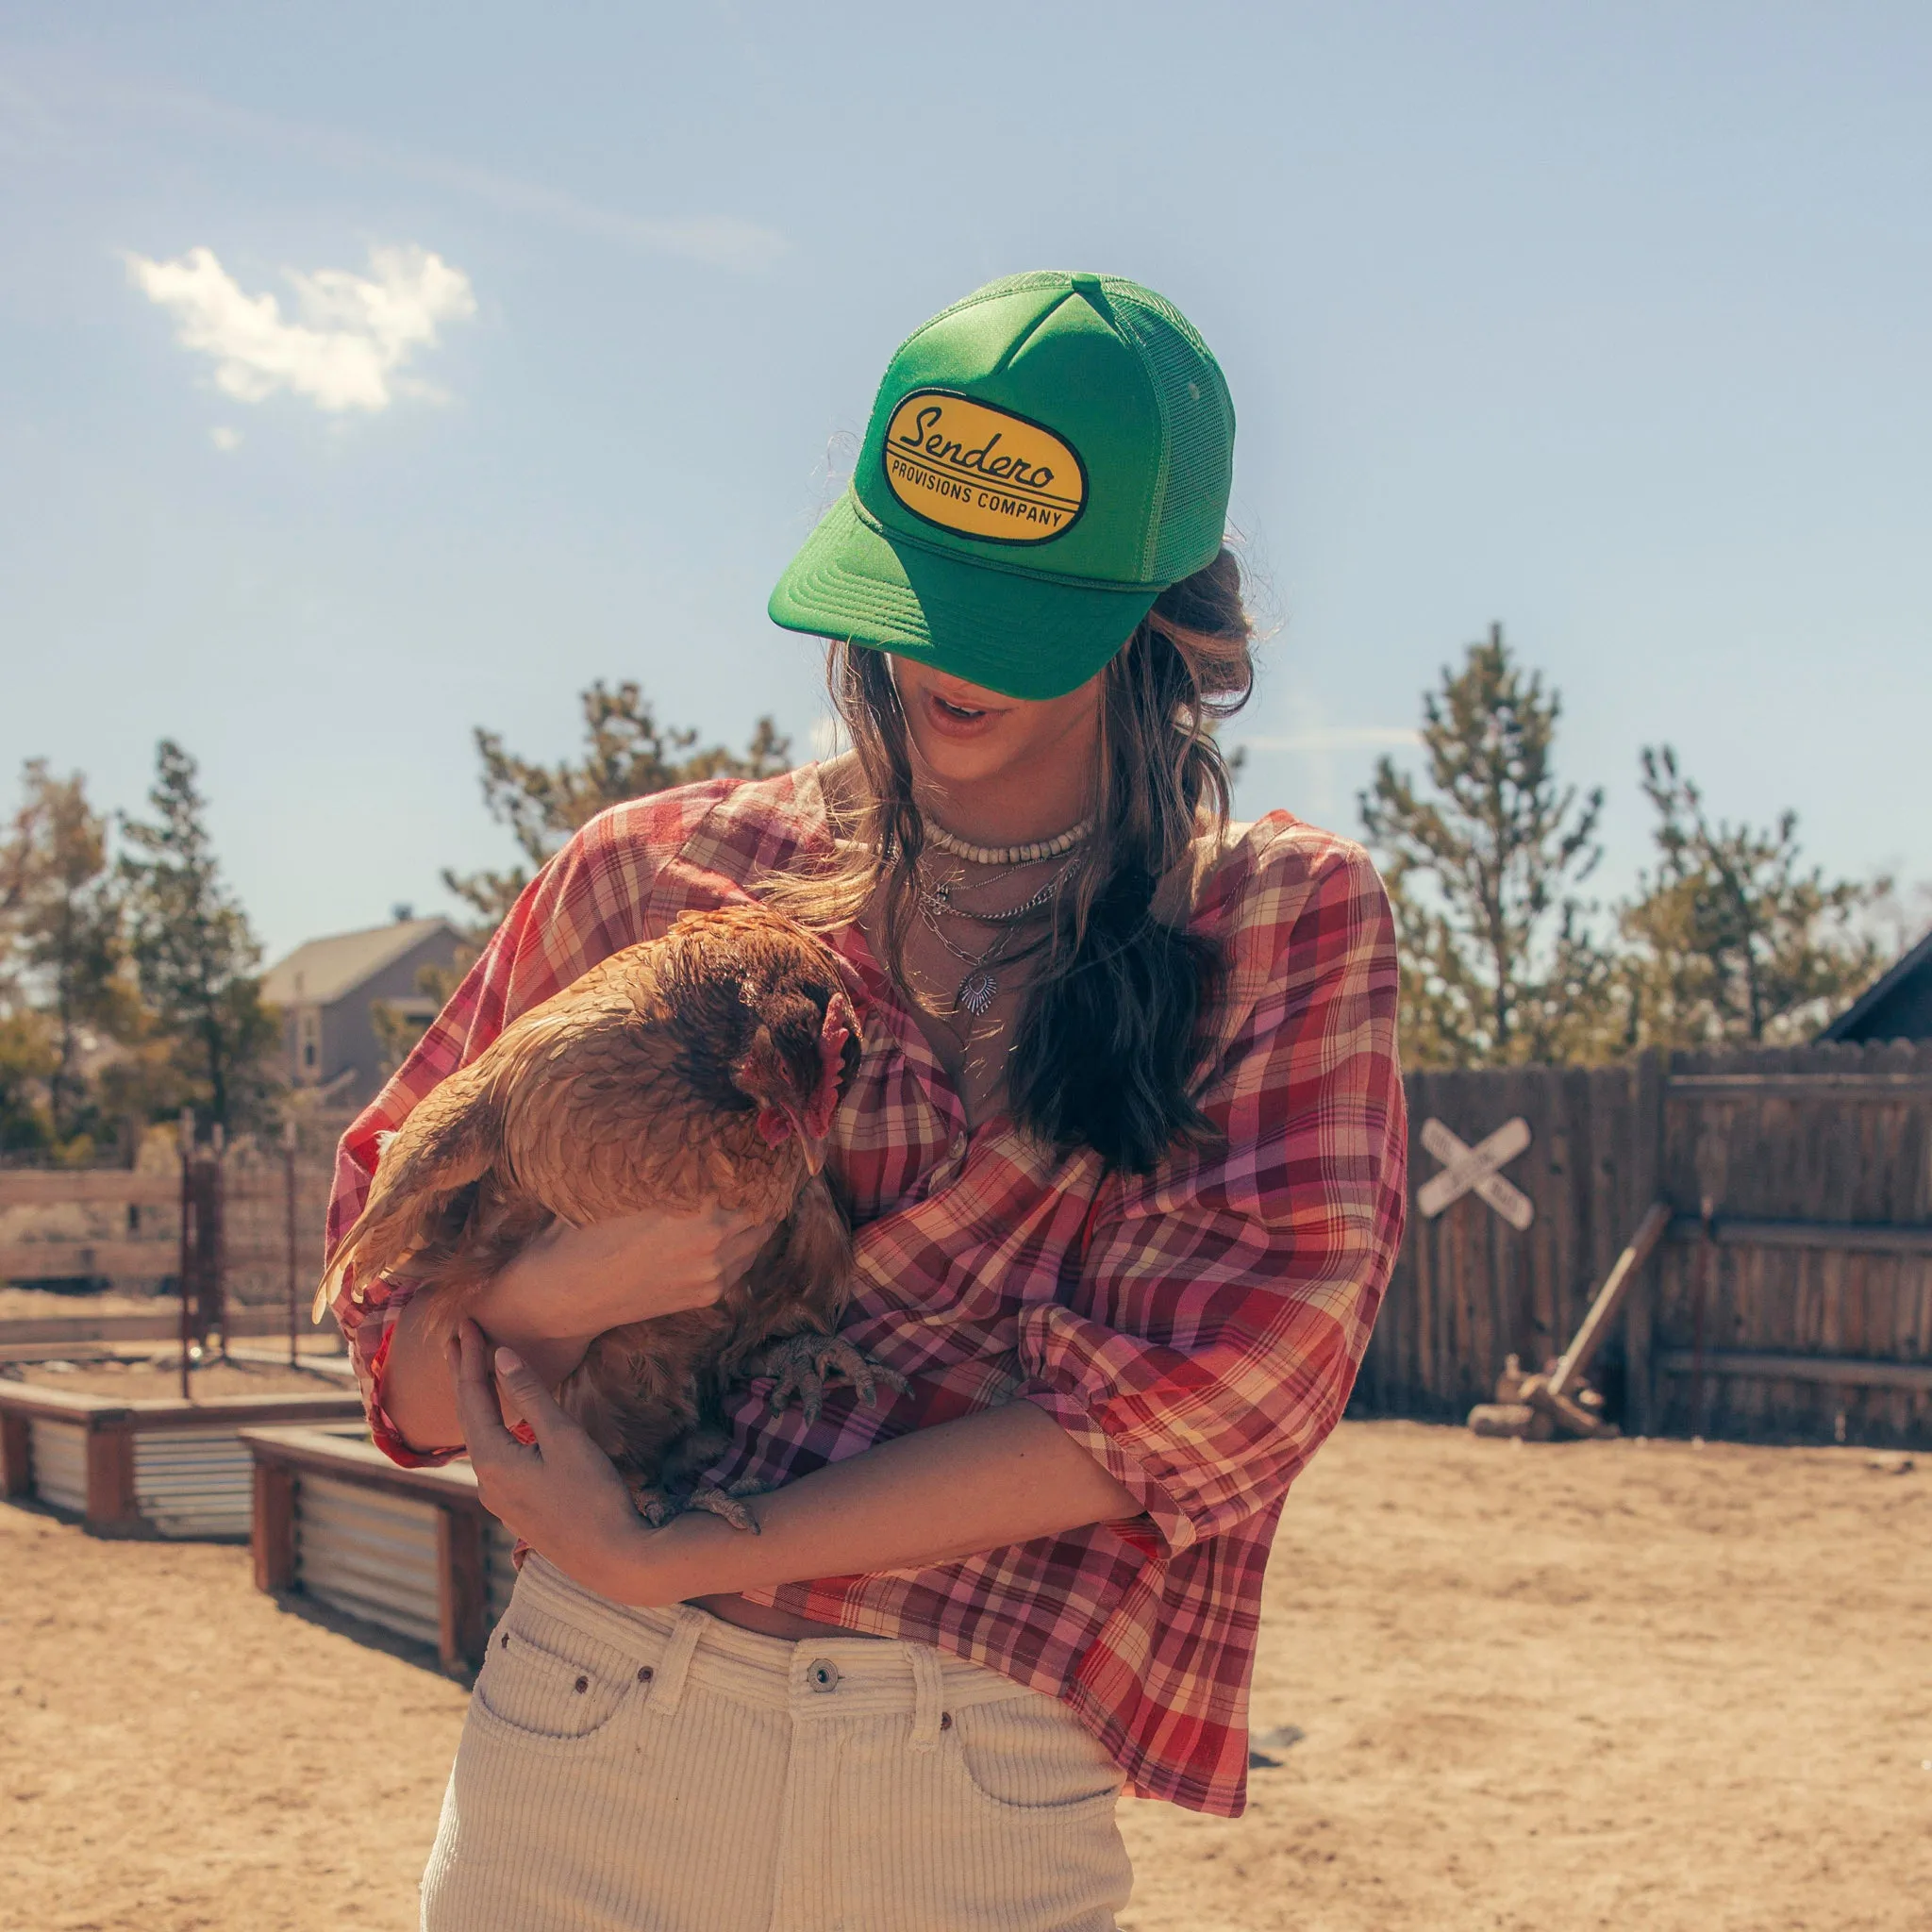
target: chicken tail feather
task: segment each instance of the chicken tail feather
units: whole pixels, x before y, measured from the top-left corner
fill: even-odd
[[[447,1223],[460,1197],[489,1172],[502,1149],[504,1112],[493,1087],[484,1087],[457,1108],[424,1106],[382,1147],[367,1201],[328,1264],[317,1291],[313,1314],[318,1322],[353,1269],[359,1281],[376,1280],[450,1231]]]

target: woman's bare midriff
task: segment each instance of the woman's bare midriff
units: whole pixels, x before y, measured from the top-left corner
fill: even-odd
[[[856,1631],[750,1602],[738,1594],[723,1594],[690,1599],[692,1606],[741,1629],[788,1641],[801,1641],[829,1634],[842,1638],[870,1637],[874,1633]]]

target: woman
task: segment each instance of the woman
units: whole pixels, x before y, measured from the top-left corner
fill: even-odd
[[[343,1142],[334,1232],[359,1208],[380,1132],[528,1006],[684,910],[758,894],[817,924],[849,969],[866,1049],[835,1126],[833,1166],[857,1226],[857,1290],[843,1334],[908,1380],[885,1408],[835,1391],[814,1423],[745,1391],[717,1479],[757,1484],[755,1538],[699,1513],[647,1528],[608,1465],[549,1395],[603,1327],[708,1301],[763,1236],[718,1218],[562,1232],[501,1277],[448,1360],[432,1350],[401,1282],[353,1287],[339,1305],[384,1447],[406,1462],[469,1449],[486,1502],[533,1547],[478,1681],[424,1889],[430,1928],[1003,1928],[1084,1932],[1111,1925],[1131,1880],[1112,1813],[1122,1789],[1230,1816],[1243,1805],[1246,1695],[1261,1574],[1284,1494],[1342,1410],[1400,1236],[1404,1141],[1389,908],[1361,853],[1281,813],[1235,827],[1212,724],[1245,699],[1252,673],[1236,563],[1222,547],[1234,422],[1219,367],[1184,318],[1153,293],[1112,277],[1041,273],[984,288],[911,336],[887,371],[854,481],[778,585],[774,618],[824,637],[851,753],[766,782],[697,784],[614,808],[585,828],[530,887],[436,1027]]]

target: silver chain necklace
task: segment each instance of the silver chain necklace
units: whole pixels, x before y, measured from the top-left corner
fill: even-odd
[[[922,879],[916,882],[921,904],[935,916],[955,916],[988,925],[1005,925],[1017,923],[1051,901],[1070,874],[1075,862],[1070,859],[1055,875],[1019,905],[1002,911],[980,910],[955,903],[952,893],[962,881],[958,873],[928,887]],[[999,879],[978,881],[979,886],[997,884]]]
[[[975,1020],[983,1018],[998,995],[999,984],[993,969],[1019,930],[1019,921],[1053,900],[1076,862],[1071,859],[1058,874],[1022,905],[1000,913],[974,912],[951,904],[950,892],[954,880],[941,881],[937,888],[917,886],[920,920],[943,948],[969,968],[955,995],[955,1012],[963,1011]],[[939,921],[949,913],[1000,928],[990,944],[975,954],[960,947],[945,935]]]
[[[954,944],[940,928],[936,918],[922,906],[921,915],[924,924],[944,948],[969,968],[955,995],[954,1011],[964,1011],[975,1020],[985,1017],[999,992],[997,977],[991,969],[997,963],[1014,936],[1015,928],[1008,926],[996,935],[991,944],[975,955]]]

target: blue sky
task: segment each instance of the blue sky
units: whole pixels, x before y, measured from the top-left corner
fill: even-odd
[[[1349,828],[1374,757],[1416,719],[1421,689],[1494,618],[1564,693],[1563,766],[1611,791],[1604,888],[1621,891],[1644,855],[1637,750],[1669,740],[1722,812],[1762,819],[1795,806],[1809,851],[1837,871],[1932,878],[1925,743],[1932,709],[1932,11],[1920,5],[1103,5],[592,7],[0,4],[0,771],[36,753],[88,773],[101,803],[137,805],[163,733],[200,758],[223,855],[270,948],[441,903],[438,868],[493,862],[508,849],[479,807],[470,728],[483,722],[532,755],[568,750],[582,683],[635,675],[670,717],[735,741],[767,710],[805,751],[821,707],[816,653],[765,620],[768,588],[840,478],[891,348],[925,315],[992,275],[1043,264],[1128,273],[1178,301],[1221,356],[1240,414],[1235,510],[1273,626],[1258,697],[1232,735],[1254,744],[1241,799]]]

